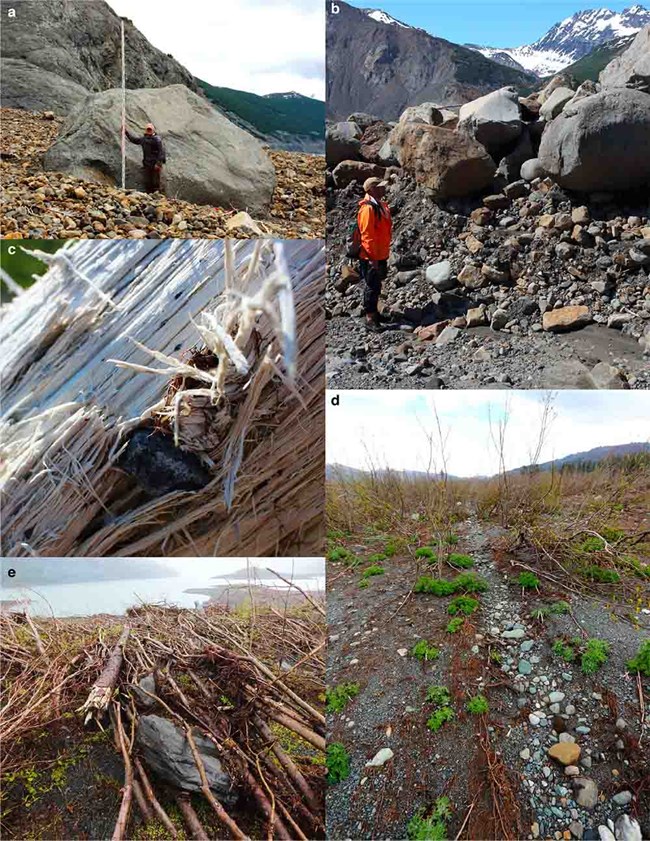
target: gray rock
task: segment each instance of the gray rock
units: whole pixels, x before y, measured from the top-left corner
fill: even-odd
[[[498,331],[504,328],[508,322],[509,318],[508,314],[505,310],[501,309],[497,309],[493,312],[492,319],[490,325],[493,330]]]
[[[595,782],[588,778],[578,777],[573,779],[574,796],[577,803],[584,808],[590,810],[596,806],[598,801],[598,788]]]
[[[354,160],[359,158],[360,142],[363,132],[357,124],[351,121],[345,121],[326,126],[326,161],[328,166],[333,167],[345,160]]]
[[[185,791],[201,791],[201,781],[190,746],[184,732],[172,722],[167,719],[154,715],[140,716],[136,740],[147,766],[168,782]],[[199,754],[203,762],[210,789],[226,804],[234,804],[237,798],[229,776],[222,768],[215,745],[195,729],[192,734]]]
[[[608,390],[615,389],[621,390],[629,388],[627,381],[621,370],[605,362],[600,362],[595,365],[590,374],[596,388]]]
[[[545,177],[546,171],[539,158],[531,158],[523,163],[520,168],[520,172],[521,178],[529,182],[539,178]]]
[[[629,789],[624,791],[620,792],[613,796],[612,799],[615,804],[619,806],[625,806],[629,804],[632,800],[633,796]]]
[[[522,164],[534,157],[534,151],[529,132],[528,127],[524,126],[520,137],[514,150],[502,158],[497,169],[496,175],[504,178],[507,184],[513,182],[517,182],[520,177]],[[525,187],[517,194],[520,196],[527,195]],[[506,195],[512,195],[505,189]]]
[[[650,129],[650,98],[642,92],[626,89],[608,89],[567,106],[561,115],[548,126],[543,134],[538,155],[541,164],[562,187],[582,192],[623,191],[650,183],[650,156],[647,152]]]
[[[173,85],[165,88],[153,88],[130,91],[127,97],[127,125],[133,134],[141,131],[147,122],[153,122],[162,137],[167,157],[164,173],[165,190],[168,194],[193,203],[246,209],[253,214],[263,214],[270,204],[276,182],[274,166],[258,141],[224,117],[205,100],[182,85]],[[68,116],[57,139],[43,158],[45,169],[66,172],[73,176],[93,181],[119,183],[121,175],[121,91],[114,89],[91,95]],[[143,188],[142,149],[127,141],[126,146],[126,187],[139,189]]]
[[[378,122],[381,122],[380,118],[369,114],[365,112],[355,112],[348,116],[346,121],[349,122],[355,123],[363,133],[368,127]]]
[[[543,104],[540,110],[540,114],[545,120],[550,121],[559,115],[567,103],[574,98],[574,91],[569,88],[563,87],[557,87],[550,95]]]
[[[459,113],[458,132],[465,133],[479,142],[492,154],[496,154],[504,147],[516,140],[522,133],[523,125],[520,109],[518,92],[513,87],[504,87],[462,106]]]
[[[565,699],[565,693],[558,691],[554,691],[549,694],[549,701],[552,703],[559,703]]]
[[[65,114],[82,103],[89,93],[121,85],[120,17],[104,2],[83,3],[83,10],[77,3],[39,2],[30,5],[29,10],[20,2],[16,20],[7,21],[5,7],[3,3],[4,25],[1,32],[2,106],[38,111],[52,109],[58,114]],[[125,21],[125,72],[127,89],[152,88],[181,84],[196,92],[197,84],[191,73],[170,56],[153,47],[130,21]]]
[[[423,122],[432,125],[442,125],[443,121],[443,115],[438,106],[432,103],[426,102],[418,105],[406,108],[400,115],[399,122]]]
[[[532,666],[530,662],[526,660],[520,660],[518,664],[518,672],[521,674],[530,674],[532,671]]]
[[[443,330],[438,338],[435,343],[437,345],[445,345],[455,341],[461,332],[459,328],[450,326],[446,326]]]
[[[426,277],[438,291],[447,291],[453,288],[457,284],[452,277],[452,269],[450,261],[446,260],[426,267]]]
[[[141,707],[148,708],[155,706],[157,700],[149,696],[156,694],[156,686],[153,674],[143,676],[137,685],[132,685],[133,693]]]
[[[617,841],[642,841],[642,836],[640,826],[637,820],[632,818],[628,814],[623,814],[615,821],[615,834]]]
[[[639,31],[635,38],[627,49],[608,64],[600,74],[599,80],[604,89],[627,87],[650,93],[650,24]]]

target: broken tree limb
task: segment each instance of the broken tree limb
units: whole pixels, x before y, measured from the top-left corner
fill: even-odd
[[[77,711],[86,713],[84,723],[88,722],[91,718],[106,712],[115,691],[120,670],[123,660],[123,650],[130,633],[130,629],[127,625],[123,630],[121,635],[99,677],[93,686],[85,702]]]
[[[123,841],[127,836],[127,825],[130,813],[133,791],[133,772],[129,752],[127,749],[127,741],[121,721],[121,709],[120,704],[116,702],[113,707],[115,712],[113,719],[125,766],[125,781],[123,789],[123,795],[119,813],[112,837],[112,841]],[[115,677],[119,671],[120,660]]]

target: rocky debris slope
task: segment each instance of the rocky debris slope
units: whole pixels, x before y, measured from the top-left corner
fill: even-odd
[[[141,134],[145,125],[151,121],[162,136],[166,155],[164,171],[165,190],[168,195],[197,204],[209,204],[248,211],[256,215],[263,214],[268,207],[275,188],[275,169],[260,142],[231,122],[203,99],[182,84],[168,87],[132,90],[126,97],[126,124],[132,134]],[[88,180],[119,185],[121,181],[121,120],[122,98],[120,89],[112,89],[88,96],[66,119],[57,138],[44,156],[44,167]],[[142,191],[145,187],[142,171],[142,148],[126,141],[126,185]]]
[[[332,387],[474,386],[498,383],[523,387],[646,387],[650,386],[650,161],[646,142],[650,134],[650,95],[632,87],[604,87],[558,76],[536,94],[521,99],[512,88],[500,89],[460,108],[457,123],[433,102],[407,109],[396,124],[362,113],[351,114],[348,120],[327,127],[329,284],[326,298]],[[345,256],[347,238],[362,191],[360,185],[370,175],[389,179],[387,199],[394,216],[394,237],[383,301],[384,315],[392,322],[385,333],[359,338],[354,319],[361,314],[359,286]],[[585,329],[586,338],[573,338],[574,331]],[[636,74],[625,77],[633,85]]]
[[[3,23],[1,40],[2,66],[2,101],[4,106],[36,110],[52,109],[64,114],[83,100],[89,92],[118,87],[121,83],[121,49],[120,18],[104,0],[2,0]],[[181,84],[197,91],[197,85],[191,73],[170,56],[153,47],[129,20],[125,24],[126,88],[147,88]],[[8,7],[16,9],[16,17],[11,19],[5,14]]]
[[[285,238],[323,238],[325,226],[325,209],[323,191],[324,159],[317,156],[270,150],[268,154],[274,166],[277,181],[270,208],[263,221],[253,220],[244,212],[234,213],[227,208],[198,205],[161,195],[121,189],[57,172],[43,170],[43,155],[56,139],[62,122],[50,112],[35,113],[14,109],[2,109],[3,134],[1,167],[3,190],[1,210],[2,235],[7,238],[58,239],[79,238],[192,238],[255,237],[262,234]]]

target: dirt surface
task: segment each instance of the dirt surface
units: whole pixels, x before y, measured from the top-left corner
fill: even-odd
[[[598,838],[598,827],[626,812],[637,817],[646,838],[650,832],[650,792],[647,779],[648,733],[641,734],[638,684],[623,666],[650,632],[650,609],[636,613],[636,622],[615,617],[605,603],[571,595],[545,581],[528,596],[517,583],[513,563],[526,562],[494,551],[504,531],[471,518],[456,528],[460,540],[453,550],[473,557],[475,571],[489,586],[478,596],[480,607],[455,634],[447,632],[449,597],[409,593],[426,563],[401,555],[381,562],[386,573],[371,577],[367,589],[358,588],[365,562],[354,570],[335,562],[328,565],[328,687],[356,682],[361,690],[340,713],[329,713],[330,741],[343,742],[351,758],[351,776],[328,789],[328,838],[406,838],[408,821],[421,807],[430,808],[438,797],[446,794],[453,807],[445,838]],[[554,726],[565,730],[581,748],[579,774],[597,785],[598,797],[595,806],[586,809],[577,802],[572,779],[546,752],[559,738]],[[607,663],[593,675],[583,674],[579,662],[568,663],[551,651],[552,642],[563,636],[604,639],[612,645]],[[428,686],[443,685],[450,691],[455,718],[433,733],[425,726],[433,705],[425,700]],[[536,607],[563,599],[570,602],[570,612],[540,620],[530,615]],[[439,658],[424,663],[411,656],[412,645],[423,638],[440,650]],[[381,539],[345,544],[358,558],[382,551]],[[489,702],[489,712],[483,716],[466,711],[467,698],[481,693]],[[383,748],[390,748],[395,756],[380,767],[364,767]],[[496,791],[508,836],[500,829],[489,787]],[[621,806],[612,798],[626,790],[632,794],[630,804]],[[550,692],[562,693],[558,707],[551,708]],[[451,579],[454,571],[445,565],[443,577]]]
[[[248,238],[260,235],[243,228],[228,229],[226,222],[236,214],[233,210],[193,204],[166,197],[159,193],[150,195],[132,190],[123,190],[82,180],[62,173],[43,171],[43,156],[58,134],[62,119],[44,119],[43,114],[5,108],[2,112],[2,129],[1,170],[3,190],[1,210],[2,236],[8,238],[55,239],[80,238],[221,238],[225,237]],[[264,235],[286,238],[323,238],[325,225],[324,180],[325,161],[321,156],[275,150],[267,150],[276,170],[277,184],[268,217],[255,221]]]
[[[627,371],[623,379],[612,371],[606,373],[600,387],[619,388],[650,388],[650,367],[647,355],[635,339],[599,325],[589,325],[581,330],[563,335],[547,334],[512,335],[480,327],[462,333],[449,345],[419,342],[411,327],[387,330],[378,334],[367,331],[361,318],[347,316],[327,321],[327,379],[329,388],[358,389],[431,389],[444,388],[467,389],[490,388],[597,388],[591,372],[598,363],[605,363],[617,371]]]

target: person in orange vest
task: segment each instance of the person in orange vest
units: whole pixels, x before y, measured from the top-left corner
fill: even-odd
[[[392,228],[392,222],[390,210],[384,198],[388,182],[372,176],[364,182],[363,187],[365,195],[358,208],[357,221],[358,234],[360,242],[359,256],[360,276],[365,283],[363,301],[367,329],[375,331],[381,329],[381,319],[378,309],[378,304],[382,288],[382,283],[387,275],[387,262],[390,251]]]

